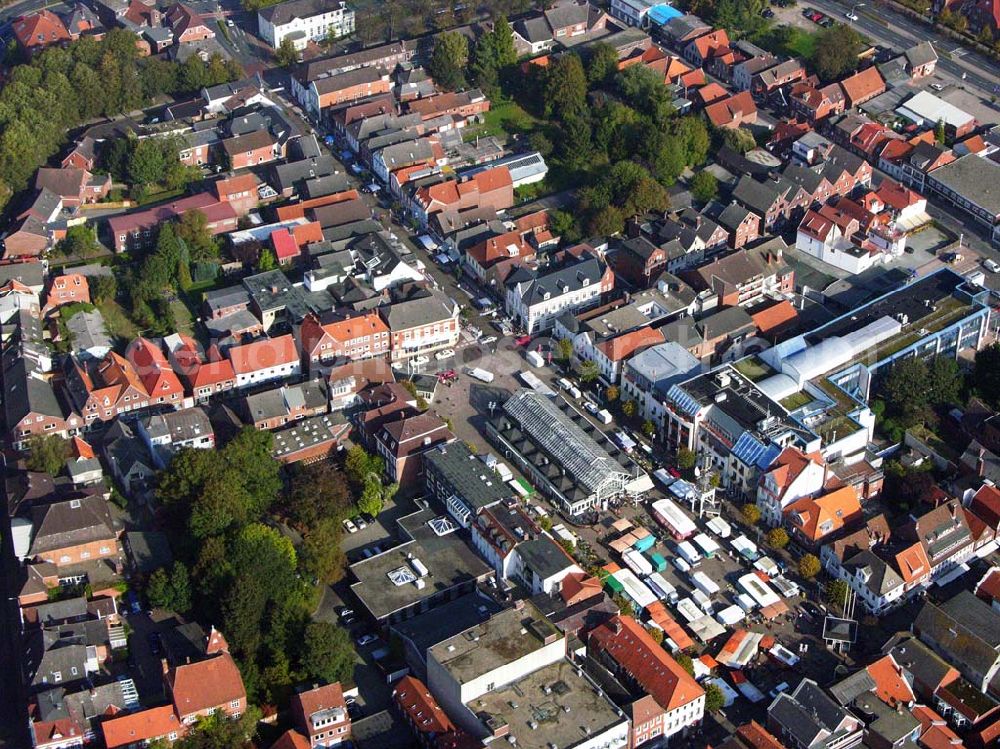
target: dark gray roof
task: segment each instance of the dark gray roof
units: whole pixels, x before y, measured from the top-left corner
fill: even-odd
[[[904,51],[904,55],[910,67],[918,67],[932,62],[936,62],[938,58],[937,54],[931,42],[927,41],[923,41]]]
[[[734,334],[754,326],[753,320],[744,308],[737,306],[723,309],[703,319],[698,324],[706,341]]]
[[[322,155],[314,159],[305,159],[277,165],[274,169],[275,179],[279,191],[295,188],[300,181],[309,180],[334,174],[337,170],[337,163],[331,155]]]
[[[80,497],[38,506],[32,507],[33,536],[30,553],[35,555],[73,545],[96,541],[115,541],[116,532],[106,501],[99,495],[85,495]]]
[[[779,694],[768,710],[769,717],[776,722],[802,746],[812,747],[820,734],[832,734],[847,715],[847,711],[839,706],[811,679],[803,679],[793,692]]]
[[[589,3],[567,2],[545,11],[544,14],[553,30],[553,31],[574,25],[587,22],[589,17]]]
[[[914,621],[914,630],[952,665],[965,675],[974,674],[988,674],[1000,658],[1000,646],[997,642],[1000,637],[1000,615],[987,604],[968,591],[962,591],[942,607],[927,601]]]
[[[892,641],[888,652],[902,669],[913,676],[915,680],[933,689],[940,685],[952,667],[916,637],[907,636],[901,639]]]
[[[467,505],[475,512],[482,508],[491,507],[511,497],[512,492],[491,469],[486,466],[463,442],[457,441],[452,443],[440,445],[422,455],[426,472],[435,474],[438,481],[442,481]]]
[[[520,36],[530,43],[535,44],[542,42],[548,41],[552,39],[552,31],[547,20],[544,16],[539,15],[534,17],[522,19],[516,22],[514,28]]]
[[[902,578],[883,560],[868,549],[864,549],[844,560],[843,567],[852,574],[856,574],[859,570],[868,575],[866,586],[878,596],[883,595],[903,584]]]
[[[250,300],[247,290],[241,286],[231,286],[206,292],[204,296],[205,304],[212,311],[228,307],[240,305],[248,305]]]
[[[50,382],[34,372],[29,361],[23,358],[18,358],[4,371],[3,380],[5,391],[4,404],[6,423],[10,429],[29,414],[41,414],[60,418],[64,417],[65,413]]]
[[[392,304],[384,316],[391,330],[397,331],[448,320],[454,316],[455,306],[452,301],[439,292],[432,292],[427,296],[421,297]]]
[[[747,176],[742,176],[733,192],[733,198],[759,215],[763,217],[779,198],[788,193],[789,183],[779,183],[772,181],[759,181]]]
[[[359,221],[371,219],[371,210],[361,198],[318,207],[313,210],[314,217],[324,229],[330,227],[335,227]]]
[[[515,288],[519,290],[524,305],[534,305],[544,300],[546,294],[556,296],[575,292],[587,286],[598,284],[605,271],[603,264],[596,257],[587,257],[577,262],[573,262],[553,270],[545,270],[536,272],[532,280],[511,278],[508,282],[509,287],[513,280]]]
[[[169,435],[172,443],[177,443],[192,440],[212,432],[211,425],[205,413],[199,406],[175,411],[171,411],[143,418],[143,426],[152,439],[160,438]]]
[[[170,544],[166,534],[158,531],[133,531],[125,534],[125,545],[129,555],[136,569],[141,573],[148,574],[159,568],[170,564],[173,560]]]
[[[370,83],[377,81],[385,75],[386,71],[381,68],[370,66],[355,69],[324,77],[313,82],[319,94],[324,94]]]
[[[336,173],[310,179],[306,180],[303,185],[303,193],[307,199],[311,199],[328,195],[347,190],[351,186],[346,174],[340,173]]]
[[[558,545],[550,537],[540,537],[536,539],[524,541],[516,546],[516,550],[527,568],[543,579],[553,576],[561,572],[574,563]]]

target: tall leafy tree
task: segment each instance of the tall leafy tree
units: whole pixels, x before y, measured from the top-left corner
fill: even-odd
[[[457,32],[444,32],[437,36],[428,66],[428,71],[440,88],[447,90],[459,90],[466,86],[465,72],[469,57],[468,41],[465,36]]]
[[[555,117],[562,120],[579,115],[586,109],[587,79],[580,57],[575,53],[570,52],[559,57],[549,66],[545,89],[545,98],[546,106]]]

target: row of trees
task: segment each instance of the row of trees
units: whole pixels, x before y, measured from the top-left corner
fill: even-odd
[[[178,219],[160,225],[154,250],[141,259],[136,267],[127,271],[131,316],[138,325],[158,335],[167,335],[177,329],[169,300],[175,293],[187,290],[192,284],[192,268],[200,264],[210,264],[217,260],[219,255],[218,243],[208,228],[205,214],[194,209],[184,214]]]
[[[906,429],[922,424],[936,422],[936,410],[963,402],[964,377],[957,363],[953,358],[940,356],[927,361],[918,357],[910,357],[896,362],[878,385],[877,392],[880,398],[873,402],[872,409],[879,421],[881,430],[895,441],[902,439],[902,434]]]
[[[184,146],[183,140],[175,136],[141,139],[134,137],[112,139],[102,153],[101,164],[112,176],[115,182],[130,184],[133,196],[140,201],[148,192],[155,188],[178,190],[202,178],[201,171],[197,166],[187,166],[180,161],[179,155]]]
[[[322,534],[322,517],[305,531],[301,553],[275,526],[263,522],[283,488],[279,463],[271,456],[272,434],[246,428],[221,450],[181,450],[160,477],[157,492],[175,541],[176,564],[151,576],[147,592],[152,602],[182,610],[189,609],[201,620],[215,622],[226,635],[252,699],[279,704],[295,681],[313,678],[338,680],[350,677],[354,654],[346,631],[330,624],[310,621],[317,595],[318,571],[322,569],[327,580],[343,569],[342,559],[319,561],[318,556],[339,554],[339,538],[335,527],[327,527],[327,537],[312,539],[314,533]],[[303,489],[294,481],[286,501],[301,501]],[[330,489],[330,482],[320,485],[313,474],[306,478],[319,489]]]
[[[661,76],[638,64],[619,72],[616,50],[603,42],[592,47],[585,62],[577,53],[566,53],[546,67],[532,66],[511,84],[512,93],[523,107],[548,123],[542,132],[532,136],[531,145],[552,156],[556,167],[573,175],[565,181],[580,185],[577,209],[571,212],[552,211],[553,224],[571,241],[587,234],[609,234],[622,231],[627,218],[649,211],[662,211],[670,206],[667,190],[687,167],[705,163],[711,143],[709,131],[701,118],[677,116]]]
[[[512,29],[506,17],[501,14],[494,22],[492,30],[482,33],[471,47],[467,37],[456,31],[442,33],[436,38],[431,58],[428,64],[428,71],[438,86],[447,90],[460,90],[471,84],[477,86],[493,100],[501,94],[501,76],[508,74],[517,60]]]
[[[24,189],[30,184],[36,170],[62,147],[68,131],[94,118],[113,116],[146,106],[153,97],[195,89],[209,81],[229,80],[241,74],[238,65],[216,60],[206,64],[195,56],[183,65],[156,59],[139,57],[133,32],[115,28],[99,41],[87,36],[64,47],[51,47],[27,63],[14,66],[0,94],[0,208],[6,203],[14,192]]]

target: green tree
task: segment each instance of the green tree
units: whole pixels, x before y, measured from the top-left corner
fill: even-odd
[[[659,645],[662,645],[665,636],[664,632],[660,627],[646,626],[645,629],[653,641]]]
[[[750,503],[742,505],[741,514],[743,519],[749,526],[756,526],[759,522],[761,518],[761,512],[757,505]]]
[[[680,653],[675,658],[676,662],[691,676],[694,677],[694,666],[692,657],[685,653]]]
[[[548,68],[545,90],[545,102],[548,109],[557,119],[561,120],[580,115],[586,109],[587,79],[580,57],[575,53],[569,52],[557,58]]]
[[[886,403],[888,412],[900,422],[905,429],[923,421],[927,417],[931,404],[932,393],[929,368],[924,360],[918,357],[909,357],[894,363],[881,386],[880,391]]]
[[[754,39],[758,38],[765,33],[771,22],[762,15],[769,5],[768,0],[718,0],[712,20],[715,26],[726,28],[731,37],[741,39],[747,38]]]
[[[68,227],[65,238],[57,243],[54,249],[57,254],[67,257],[76,257],[82,259],[90,258],[99,253],[102,248],[97,239],[96,230],[85,224]]]
[[[848,595],[849,589],[847,582],[840,579],[828,581],[824,589],[824,597],[827,602],[837,607],[842,611],[846,603]]]
[[[651,420],[647,419],[642,423],[641,428],[642,433],[647,437],[652,437],[655,432],[655,424]]]
[[[370,476],[381,478],[385,470],[384,461],[379,456],[371,455],[360,446],[354,444],[346,454],[344,467],[347,478],[356,489],[363,489]]]
[[[161,143],[155,138],[146,138],[141,140],[135,140],[129,157],[127,171],[129,180],[136,185],[148,185],[157,183],[165,178],[167,167],[166,155]]]
[[[208,219],[201,210],[190,210],[181,215],[176,224],[176,235],[187,244],[190,261],[195,262],[210,262],[218,259],[219,249],[218,243],[208,226]]]
[[[560,137],[557,148],[559,156],[569,166],[575,168],[583,168],[588,162],[593,151],[592,146],[592,133],[590,123],[586,117],[574,112],[564,117],[559,128]]]
[[[353,510],[353,504],[348,491],[347,477],[330,461],[319,461],[295,469],[290,478],[288,491],[281,494],[280,500],[285,515],[296,527],[304,531],[315,528],[323,519],[332,519],[337,523],[350,516]]]
[[[375,475],[369,475],[366,480],[363,490],[357,504],[359,511],[374,516],[378,515],[383,510],[383,486],[381,478]]]
[[[571,340],[564,338],[556,341],[555,347],[556,351],[556,358],[567,365],[571,360],[573,353],[573,345]]]
[[[787,531],[780,527],[775,527],[768,532],[766,538],[768,545],[775,549],[783,549],[790,541]]]
[[[807,553],[799,559],[798,568],[799,574],[807,580],[811,580],[817,576],[821,569],[821,565],[820,561],[815,555]]]
[[[965,378],[957,362],[954,358],[943,356],[936,356],[930,362],[928,366],[929,386],[931,403],[936,406],[949,406],[963,403],[962,394],[965,387]]]
[[[938,144],[943,146],[945,144],[946,134],[945,123],[943,119],[939,119],[935,127],[935,140]]]
[[[705,711],[708,713],[716,713],[724,707],[725,703],[725,698],[723,693],[719,687],[713,683],[709,683],[705,688]]]
[[[303,645],[302,666],[309,677],[323,679],[330,683],[352,681],[355,657],[348,631],[329,622],[317,621],[311,623],[306,627]]]
[[[682,446],[677,450],[677,466],[679,470],[685,471],[689,471],[693,469],[696,463],[696,454],[691,450]]]
[[[628,418],[632,418],[636,415],[637,411],[637,403],[633,400],[627,400],[622,402],[621,406],[623,414]]]
[[[306,579],[314,579],[321,585],[332,585],[342,579],[346,564],[346,558],[341,546],[341,523],[333,518],[322,518],[313,524],[304,535],[299,557],[300,565]]]
[[[437,36],[428,66],[428,71],[435,82],[441,89],[453,91],[466,87],[465,72],[469,57],[468,43],[466,37],[457,32],[444,32]]]
[[[252,745],[251,740],[255,734],[258,722],[262,716],[260,710],[252,705],[248,705],[246,711],[236,720],[227,719],[222,712],[198,720],[187,734],[175,742],[165,745],[178,749],[245,749]],[[164,749],[164,747],[156,747],[156,749]]]
[[[620,396],[620,389],[616,386],[612,385],[607,388],[605,392],[605,397],[608,402],[612,402],[617,401]]]
[[[268,248],[263,248],[260,253],[258,258],[257,267],[257,272],[264,272],[275,269],[277,266],[277,262],[274,254],[272,250]]]
[[[189,576],[187,567],[180,561],[175,561],[168,571],[167,567],[162,567],[153,572],[147,584],[146,595],[151,605],[155,607],[183,614],[191,610],[192,602],[192,594]]]
[[[294,43],[290,36],[285,36],[282,40],[275,52],[275,61],[279,66],[287,68],[295,65],[298,59],[298,53],[294,46]]]
[[[88,279],[90,292],[92,300],[97,304],[114,300],[117,288],[117,283],[114,275],[110,274],[93,276]]]
[[[995,408],[1000,407],[1000,344],[994,343],[976,352],[972,376],[972,382],[979,396]]]
[[[68,441],[54,434],[46,435],[37,434],[30,437],[27,442],[27,448],[28,454],[25,461],[26,467],[31,471],[47,473],[53,476],[57,475],[62,469],[70,453]]]
[[[697,201],[703,203],[708,203],[716,197],[718,193],[718,182],[715,176],[711,172],[705,171],[698,171],[691,180],[690,187],[692,197]]]
[[[530,150],[538,151],[544,158],[550,156],[553,152],[555,147],[547,135],[542,130],[536,130],[530,134],[528,141]]]
[[[593,87],[599,87],[609,82],[618,71],[618,52],[613,46],[605,42],[597,42],[590,50],[586,70],[588,83]]]
[[[863,41],[860,35],[851,27],[841,24],[836,24],[819,32],[816,38],[814,51],[811,62],[822,80],[828,82],[838,80],[857,69],[860,53],[863,48]]]
[[[596,362],[589,360],[582,360],[577,367],[577,374],[581,382],[586,383],[590,383],[596,381],[600,375],[600,370]]]
[[[481,34],[476,42],[471,67],[473,78],[478,86],[492,98],[496,98],[499,93],[500,76],[504,71],[515,63],[517,59],[513,36],[513,31],[506,17],[500,14],[494,22],[492,30]]]
[[[756,147],[756,142],[751,132],[743,128],[736,128],[732,129],[724,129],[721,134],[722,144],[740,154],[744,154]]]

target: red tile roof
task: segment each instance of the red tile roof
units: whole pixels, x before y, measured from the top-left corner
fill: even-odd
[[[891,655],[886,655],[866,667],[866,671],[876,684],[874,692],[877,697],[894,709],[898,705],[904,705],[915,701],[915,696],[910,686],[903,675],[902,670]]]
[[[183,387],[171,367],[161,348],[150,340],[141,337],[134,340],[130,345],[126,353],[129,361],[133,366],[147,393],[154,398],[166,396],[174,393],[183,394]]]
[[[753,322],[761,333],[767,334],[797,319],[797,312],[792,304],[786,300],[781,300],[775,304],[751,315]]]
[[[873,66],[852,75],[840,82],[848,101],[848,105],[852,107],[865,102],[885,91],[885,83],[877,68]]]
[[[615,363],[634,355],[639,349],[665,342],[664,336],[660,331],[649,327],[645,327],[616,337],[602,343],[598,347],[608,359]]]
[[[856,489],[852,486],[848,485],[818,497],[808,497],[798,500],[787,507],[785,512],[791,519],[793,526],[811,541],[818,541],[843,528],[861,517],[861,508]]]
[[[148,709],[103,721],[101,725],[107,749],[113,749],[169,736],[173,732],[181,733],[185,730],[175,714],[171,704]]]
[[[747,746],[756,749],[785,749],[785,745],[762,726],[755,721],[752,721],[737,728],[736,733]]]
[[[588,641],[589,646],[598,651],[604,651],[639,683],[646,692],[653,696],[665,711],[669,712],[690,703],[704,695],[704,690],[661,646],[657,644],[641,625],[631,617],[619,615],[591,631]]]
[[[410,721],[416,731],[427,734],[431,733],[440,734],[455,731],[455,726],[431,694],[426,686],[417,678],[407,675],[398,681],[393,692],[393,696],[397,704]]]
[[[289,729],[284,733],[271,745],[271,749],[311,749],[310,740],[294,729]]]
[[[756,115],[758,109],[749,91],[743,91],[728,98],[717,101],[705,108],[706,115],[715,127],[721,127]]]
[[[271,243],[274,249],[276,260],[281,261],[298,257],[300,253],[298,245],[292,235],[287,228],[281,228],[271,233],[270,238]]]
[[[1000,489],[985,483],[976,493],[970,502],[968,508],[976,515],[994,529],[1000,527]]]
[[[183,717],[213,708],[225,708],[232,702],[246,699],[246,691],[238,668],[232,657],[226,651],[202,661],[176,666],[167,673],[165,679],[169,688],[177,714]]]
[[[70,40],[70,35],[60,17],[48,10],[42,10],[38,12],[18,18],[13,25],[15,38],[24,48],[41,47],[60,42]]]
[[[298,357],[293,336],[289,334],[275,338],[267,338],[231,348],[226,352],[235,374],[244,374],[286,364],[290,364],[296,361]]]

